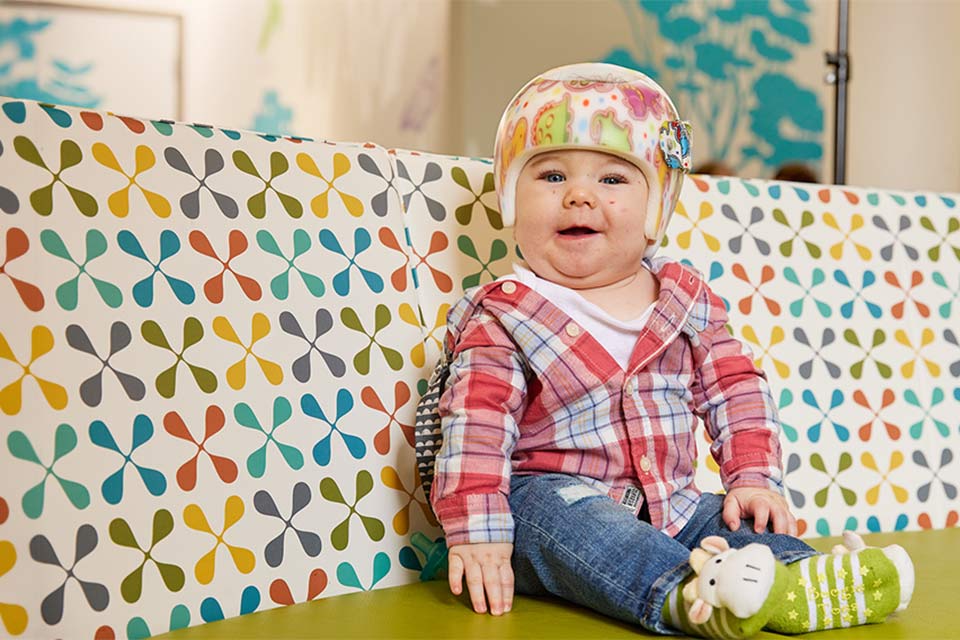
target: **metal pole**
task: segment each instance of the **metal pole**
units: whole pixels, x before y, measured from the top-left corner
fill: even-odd
[[[849,0],[838,0],[838,19],[837,52],[826,52],[826,63],[834,68],[826,76],[827,83],[835,85],[835,122],[834,145],[834,184],[845,184],[846,164],[847,108],[847,87],[850,76],[850,62],[848,52]]]

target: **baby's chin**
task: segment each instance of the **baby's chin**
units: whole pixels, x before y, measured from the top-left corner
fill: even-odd
[[[614,272],[603,270],[580,268],[582,269],[566,269],[562,271],[546,268],[539,271],[535,268],[530,268],[537,276],[543,279],[568,288],[578,290],[586,290],[608,288],[613,288],[631,281],[635,278],[642,267],[638,265],[637,269],[627,270],[622,270]]]

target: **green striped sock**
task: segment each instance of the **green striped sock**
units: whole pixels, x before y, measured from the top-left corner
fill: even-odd
[[[781,605],[784,593],[789,583],[789,575],[786,567],[778,562],[776,566],[776,574],[773,585],[762,608],[750,618],[738,618],[725,608],[715,608],[709,619],[704,624],[695,624],[689,620],[689,603],[685,602],[682,593],[683,587],[696,577],[693,573],[669,593],[661,612],[663,620],[667,625],[691,635],[722,640],[733,640],[751,637],[764,627],[769,618]]]
[[[882,548],[867,548],[855,552],[832,555],[818,555],[787,565],[790,579],[784,595],[783,604],[769,620],[765,628],[779,633],[794,634],[881,622],[900,605],[900,578],[897,568]]]

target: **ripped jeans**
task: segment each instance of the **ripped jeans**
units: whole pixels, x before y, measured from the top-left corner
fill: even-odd
[[[734,533],[722,521],[723,496],[704,492],[692,518],[673,539],[602,494],[581,490],[585,485],[575,477],[563,474],[513,476],[511,483],[510,503],[515,525],[513,564],[517,592],[533,595],[551,594],[661,634],[679,634],[661,621],[661,610],[667,596],[691,571],[688,562],[690,553],[705,536],[720,535],[736,548],[755,542],[768,545],[780,562],[789,563],[814,555],[816,551],[799,539],[783,534],[754,532],[752,520],[744,520],[740,529]]]

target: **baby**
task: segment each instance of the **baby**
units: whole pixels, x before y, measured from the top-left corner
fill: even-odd
[[[868,548],[852,533],[834,554],[820,555],[797,537],[796,523],[783,496],[779,421],[767,382],[748,350],[728,333],[725,307],[696,270],[656,254],[690,166],[690,130],[663,89],[644,74],[608,64],[581,64],[552,69],[529,82],[507,106],[497,131],[494,174],[504,225],[512,225],[524,260],[511,275],[469,291],[449,314],[444,354],[418,412],[438,421],[443,441],[424,483],[449,545],[449,582],[452,593],[461,594],[465,580],[475,612],[508,613],[515,593],[552,594],[659,633],[685,633],[714,638],[745,638],[764,628],[788,634],[881,621],[910,602],[914,568],[902,547]],[[701,420],[708,431],[726,494],[702,494],[695,485],[695,428]]]

